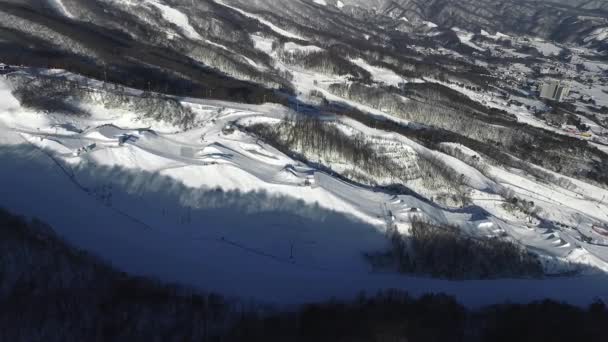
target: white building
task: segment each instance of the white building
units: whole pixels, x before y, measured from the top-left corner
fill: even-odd
[[[563,101],[565,97],[569,96],[570,89],[570,85],[564,84],[560,81],[549,81],[551,82],[546,82],[541,85],[540,92],[540,97],[543,98],[553,100],[559,102]]]

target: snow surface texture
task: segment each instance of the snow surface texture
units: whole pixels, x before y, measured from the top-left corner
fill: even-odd
[[[164,19],[180,28],[183,34],[187,37],[191,39],[199,40],[203,40],[203,39],[190,24],[187,16],[181,12],[169,6],[162,4],[155,0],[146,0],[149,4],[159,9]]]
[[[574,195],[534,183],[526,184],[527,179],[500,169],[492,170],[504,184],[499,185],[456,159],[427,149],[405,138],[375,130],[345,119],[340,123],[353,132],[362,132],[378,141],[392,141],[420,153],[434,153],[461,172],[470,174],[470,185],[477,190],[476,207],[470,210],[448,210],[411,196],[392,196],[349,184],[300,163],[246,134],[225,129],[233,123],[276,122],[294,113],[278,105],[255,106],[193,99],[182,100],[194,110],[202,125],[186,132],[162,122],[142,122],[135,113],[109,111],[99,105],[87,104],[91,117],[69,117],[57,114],[46,115],[24,109],[12,95],[7,82],[0,78],[0,195],[0,206],[19,213],[37,217],[49,223],[68,241],[97,254],[126,271],[184,283],[207,290],[281,304],[301,303],[333,297],[348,298],[360,292],[391,288],[400,288],[418,294],[435,291],[454,295],[466,305],[479,306],[507,300],[526,301],[548,297],[584,305],[597,297],[608,298],[608,275],[599,271],[578,277],[540,280],[496,280],[455,282],[372,272],[361,254],[386,247],[385,229],[389,220],[405,233],[411,219],[410,209],[417,208],[423,216],[436,222],[457,224],[475,234],[490,235],[504,232],[553,260],[582,262],[605,270],[608,254],[605,246],[585,244],[569,231],[550,233],[548,228],[526,224],[518,218],[505,216],[489,191],[498,186],[509,186],[535,200],[545,199],[545,208],[554,215],[581,209],[581,225],[590,228],[588,218],[596,196],[605,195],[605,191],[583,184],[590,198],[581,198],[579,207],[565,207]],[[74,76],[57,71],[49,74],[70,77]]]
[[[74,17],[68,10],[62,2],[61,0],[48,0],[49,5],[54,9],[60,14],[71,19],[75,18]]]

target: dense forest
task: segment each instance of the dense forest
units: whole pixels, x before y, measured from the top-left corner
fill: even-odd
[[[285,310],[241,303],[213,294],[208,294],[178,286],[164,284],[156,280],[130,276],[108,266],[101,260],[64,242],[46,223],[17,216],[0,209],[0,341],[22,342],[43,341],[320,341],[605,341],[604,327],[608,324],[608,308],[599,300],[585,309],[551,301],[544,301],[525,304],[502,304],[475,310],[466,309],[453,298],[440,294],[430,294],[416,299],[401,291],[388,291],[368,296],[363,294],[350,301],[332,300]]]

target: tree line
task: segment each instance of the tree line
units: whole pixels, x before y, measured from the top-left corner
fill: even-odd
[[[336,124],[309,117],[299,117],[294,120],[285,120],[275,125],[259,123],[246,127],[248,131],[261,138],[266,142],[289,155],[298,154],[309,160],[328,166],[345,164],[349,167],[339,172],[351,180],[368,185],[381,185],[388,186],[398,184],[406,185],[413,180],[421,179],[423,183],[431,189],[449,189],[449,192],[456,194],[462,203],[467,203],[466,195],[467,191],[465,179],[440,159],[431,155],[414,154],[403,163],[398,163],[395,158],[379,147],[361,133],[348,134],[341,130]]]
[[[402,234],[394,227],[390,227],[387,232],[390,243],[389,249],[385,251],[366,253],[366,257],[377,271],[389,268],[394,268],[403,273],[425,275],[450,279],[481,279],[498,278],[541,277],[544,273],[543,268],[537,256],[529,252],[524,248],[510,241],[500,238],[480,238],[467,235],[459,227],[428,222],[422,219],[414,218],[411,223],[411,228],[408,234]]]
[[[65,78],[39,76],[32,78],[18,74],[8,76],[13,89],[13,93],[23,106],[47,113],[59,113],[78,116],[89,115],[80,108],[80,103],[93,103],[102,105],[106,108],[130,111],[144,118],[170,123],[185,130],[193,128],[196,124],[196,116],[191,109],[185,106],[173,97],[147,91],[140,94],[127,91],[124,87],[117,84],[110,85],[104,84],[104,88],[98,89],[93,87],[86,78],[73,80]]]
[[[322,50],[308,51],[304,50],[288,51],[282,49],[277,53],[280,60],[288,64],[298,66],[321,73],[329,75],[337,75],[344,76],[348,75],[362,82],[370,82],[373,76],[367,71],[351,62],[331,49],[329,50]]]

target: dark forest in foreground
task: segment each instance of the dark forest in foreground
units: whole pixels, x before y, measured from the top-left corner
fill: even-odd
[[[0,209],[0,341],[278,341],[605,341],[604,327],[608,325],[608,311],[604,303],[598,301],[585,309],[551,301],[536,302],[523,305],[503,304],[472,311],[466,309],[453,298],[442,294],[432,294],[413,299],[404,292],[389,291],[371,296],[362,296],[350,302],[332,301],[306,305],[289,312],[247,305],[212,294],[205,294],[150,279],[133,277],[115,270],[93,256],[70,246],[57,237],[49,226],[36,220],[30,221]]]

